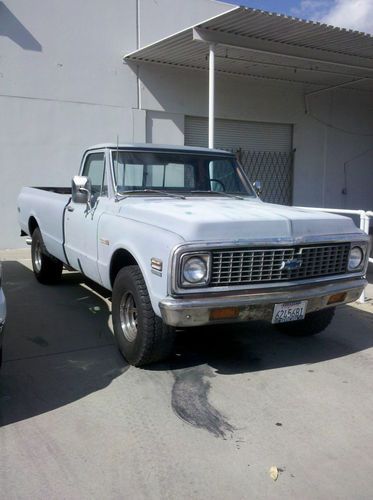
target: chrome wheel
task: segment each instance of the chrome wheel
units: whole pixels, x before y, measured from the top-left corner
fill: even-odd
[[[120,304],[120,321],[122,332],[125,337],[127,341],[132,342],[136,339],[137,333],[137,313],[136,304],[133,296],[131,292],[127,292],[123,294]]]
[[[39,272],[41,271],[42,263],[42,248],[40,240],[39,240],[35,242],[34,257],[34,266],[37,272]]]

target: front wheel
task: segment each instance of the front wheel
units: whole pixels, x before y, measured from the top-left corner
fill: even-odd
[[[330,308],[313,312],[306,315],[305,319],[303,320],[285,323],[280,323],[275,325],[278,330],[290,336],[300,337],[311,336],[320,333],[328,327],[334,316],[335,308]]]
[[[174,330],[163,323],[162,319],[155,315],[144,279],[138,266],[134,265],[123,268],[118,274],[114,282],[112,298],[112,314],[114,334],[119,350],[130,365],[141,366],[166,359],[172,353],[174,338]]]
[[[62,262],[48,254],[43,241],[40,229],[36,228],[32,235],[31,253],[33,270],[36,278],[41,284],[54,284],[60,280],[63,266]]]

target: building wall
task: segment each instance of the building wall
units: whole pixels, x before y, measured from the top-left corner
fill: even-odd
[[[0,207],[1,220],[0,248],[18,247],[25,244],[20,237],[16,214],[16,197],[22,185],[68,185],[71,178],[77,171],[83,150],[92,144],[106,142],[115,142],[118,135],[121,142],[144,142],[146,130],[144,111],[138,111],[138,92],[136,71],[122,62],[123,55],[136,49],[139,34],[143,45],[233,7],[207,0],[97,0],[1,0],[0,5]],[[137,15],[140,15],[140,34],[137,29]]]
[[[140,27],[139,40],[140,46],[143,47],[210,18],[235,8],[234,5],[212,0],[139,0],[139,7]]]
[[[221,118],[294,124],[293,146],[296,150],[294,172],[294,203],[298,205],[373,210],[373,102],[369,93],[337,89],[310,98],[309,114],[305,114],[304,88],[299,85],[242,78],[217,75],[216,84],[216,117]],[[151,115],[158,114],[158,130],[147,130],[147,140],[162,143],[171,137],[181,144],[182,125],[185,114],[208,117],[208,73],[153,66],[149,64],[141,68],[140,76],[143,108],[153,111],[147,113]]]
[[[148,141],[184,144],[184,115],[207,116],[207,73],[175,70],[156,66],[133,67],[122,62],[123,55],[147,44],[230,9],[232,5],[206,0],[92,0],[33,0],[32,5],[29,0],[0,0],[0,214],[1,219],[0,248],[20,247],[25,244],[19,237],[16,213],[16,197],[22,185],[68,185],[71,178],[77,171],[83,150],[90,145],[107,141],[135,142]],[[217,117],[259,121],[276,121],[294,124],[294,144],[297,148],[295,176],[295,202],[302,204],[372,208],[371,193],[367,180],[371,183],[372,137],[348,134],[328,128],[304,114],[303,90],[293,85],[271,84],[236,78],[217,77]],[[372,133],[372,104],[367,96],[341,90],[314,98],[312,109],[317,116],[349,129]],[[350,160],[346,167],[347,195],[341,195],[343,163]]]

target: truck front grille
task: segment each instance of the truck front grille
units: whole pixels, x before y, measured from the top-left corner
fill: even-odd
[[[342,274],[347,271],[350,243],[337,243],[339,244],[283,248],[235,248],[216,250],[212,250],[212,270],[210,286],[224,286],[296,280]]]

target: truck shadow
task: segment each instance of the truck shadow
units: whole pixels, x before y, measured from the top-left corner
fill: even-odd
[[[171,368],[177,370],[203,364],[207,364],[221,374],[233,374],[280,368],[293,365],[316,363],[345,356],[368,349],[373,347],[373,299],[368,299],[365,310],[350,306],[342,306],[337,309],[335,317],[329,327],[322,333],[313,337],[290,337],[280,333],[275,327],[268,323],[260,321],[234,325],[230,324],[188,329],[178,332],[175,354],[171,362]],[[373,285],[373,266],[370,265],[367,277],[369,284]],[[163,365],[158,366],[161,370]]]
[[[65,274],[60,286],[41,286],[27,267],[18,262],[9,261],[4,263],[4,286],[7,299],[8,313],[4,342],[4,361],[0,379],[0,426],[29,418],[67,405],[107,387],[129,368],[117,350],[109,324],[110,314],[109,293],[76,273]],[[153,365],[145,370],[153,372],[171,370],[174,381],[171,397],[172,407],[177,415],[193,425],[204,428],[220,438],[234,429],[209,403],[210,378],[221,375],[228,375],[275,369],[292,365],[311,364],[344,356],[373,347],[373,314],[350,307],[343,307],[338,312],[332,325],[322,334],[313,338],[289,338],[278,333],[270,324],[258,323],[236,326],[231,325],[182,331],[178,333],[175,353],[170,361]]]
[[[321,334],[311,337],[290,337],[279,332],[271,324],[263,322],[254,322],[241,325],[223,325],[185,330],[178,334],[175,355],[171,362],[171,369],[177,370],[202,364],[206,364],[215,369],[216,373],[227,375],[273,369],[302,364],[312,364],[353,354],[373,347],[373,307],[371,313],[349,306],[343,306],[337,310],[336,315],[331,325]]]
[[[293,338],[282,335],[269,324],[259,322],[238,326],[221,326],[212,328],[202,328],[181,332],[178,336],[175,355],[168,366],[174,378],[171,399],[172,410],[179,418],[193,426],[207,431],[216,437],[226,439],[232,437],[237,430],[227,417],[221,413],[212,405],[209,395],[214,377],[224,375],[236,375],[268,370],[274,370],[274,377],[281,377],[279,369],[295,365],[306,365],[305,369],[311,372],[315,371],[315,363],[342,357],[365,350],[373,346],[373,313],[365,312],[349,306],[345,306],[339,310],[332,324],[320,335],[309,338]],[[251,383],[241,377],[238,383]],[[151,369],[165,369],[162,365]]]
[[[114,345],[112,333],[108,325],[110,314],[109,306],[101,294],[107,293],[101,289],[94,290],[86,285],[79,274],[64,275],[61,286],[44,286],[37,283],[31,270],[17,262],[9,261],[4,263],[4,287],[7,299],[8,313],[3,346],[4,360],[0,378],[0,427],[41,414],[71,403],[108,386],[114,379],[122,374],[128,367]]]

